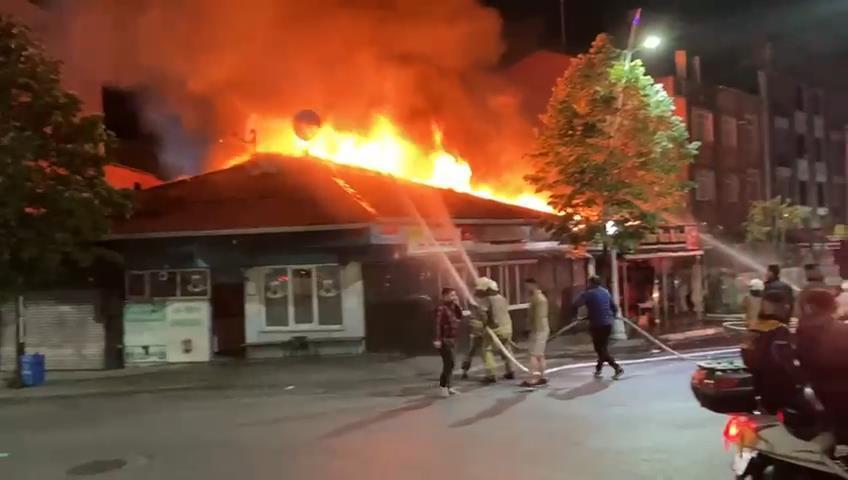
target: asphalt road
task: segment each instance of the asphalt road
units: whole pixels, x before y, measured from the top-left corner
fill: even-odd
[[[448,399],[435,398],[431,388],[378,386],[318,394],[278,388],[243,390],[214,389],[143,394],[39,400],[0,406],[0,480],[46,480],[72,478],[119,479],[243,480],[266,479],[482,479],[666,479],[709,480],[730,478],[730,456],[721,445],[722,417],[700,409],[687,388],[692,365],[679,362],[661,362],[630,366],[624,379],[616,382],[609,379],[595,380],[586,369],[563,372],[553,377],[549,388],[529,393],[505,384],[482,388],[468,382],[462,395]]]

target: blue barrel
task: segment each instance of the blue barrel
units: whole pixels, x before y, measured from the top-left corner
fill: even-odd
[[[22,383],[28,387],[37,386],[43,384],[45,380],[45,356],[42,354],[26,354],[21,356],[21,375]]]

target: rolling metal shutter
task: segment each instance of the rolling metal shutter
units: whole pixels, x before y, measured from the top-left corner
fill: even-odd
[[[105,369],[105,346],[106,338],[104,325],[98,307],[100,298],[99,292],[92,290],[58,290],[54,291],[28,292],[24,297],[25,301],[26,349],[27,353],[40,353],[46,356],[46,368],[50,370],[73,369]]]
[[[14,302],[8,302],[0,305],[0,371],[8,372],[14,370],[15,366],[15,315]]]

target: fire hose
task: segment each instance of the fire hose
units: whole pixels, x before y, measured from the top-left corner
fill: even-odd
[[[669,353],[673,358],[693,362],[697,362],[698,355],[689,355],[681,353],[669,347],[637,325],[636,323],[625,317],[618,317],[632,327],[636,331],[663,350]],[[503,355],[519,369],[527,373],[531,370],[519,362],[512,353],[506,348],[501,340],[491,328],[487,327],[485,329],[494,343],[500,350]],[[552,335],[549,340],[573,328],[580,323],[580,319],[563,327]],[[545,374],[563,369],[561,367],[546,369]],[[727,350],[727,352],[735,350]]]

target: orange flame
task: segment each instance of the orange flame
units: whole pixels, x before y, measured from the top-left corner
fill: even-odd
[[[258,132],[256,151],[296,156],[310,156],[340,164],[355,166],[376,171],[430,186],[444,188],[539,211],[552,212],[544,196],[536,193],[527,185],[526,190],[516,194],[500,191],[496,186],[475,184],[472,180],[473,170],[467,161],[444,150],[442,143],[442,132],[437,126],[433,126],[433,143],[431,148],[423,148],[405,137],[397,126],[387,116],[377,115],[367,132],[361,133],[340,130],[327,123],[321,126],[310,140],[303,140],[296,135],[291,120],[275,119],[262,119],[257,122]],[[229,161],[230,166],[246,161],[250,156],[241,156]]]

